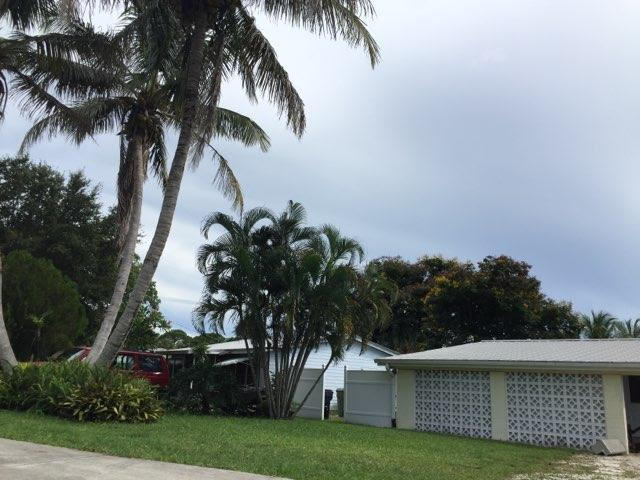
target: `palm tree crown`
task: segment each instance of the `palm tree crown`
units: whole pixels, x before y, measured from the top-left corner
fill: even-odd
[[[618,322],[616,326],[618,331],[617,332],[618,336],[625,338],[640,338],[640,318],[634,320],[630,319],[623,322],[622,321]]]
[[[581,317],[583,325],[583,333],[586,338],[595,339],[601,339],[613,337],[616,331],[616,318],[607,312],[601,311],[597,312],[591,311],[591,315],[582,314]]]

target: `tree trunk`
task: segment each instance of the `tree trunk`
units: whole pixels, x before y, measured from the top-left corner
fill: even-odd
[[[127,223],[127,230],[120,257],[116,280],[113,292],[99,330],[93,343],[91,351],[86,359],[89,364],[94,364],[105,346],[114,326],[123,300],[134,259],[139,230],[143,197],[144,173],[144,139],[135,136],[128,144],[127,158],[133,163],[133,192],[130,209],[130,217]]]
[[[197,16],[186,69],[184,107],[179,138],[167,182],[160,213],[155,232],[141,268],[139,276],[131,293],[125,309],[105,345],[96,362],[97,365],[109,365],[113,360],[125,341],[136,312],[144,297],[151,283],[167,241],[171,228],[181,184],[190,148],[192,144],[195,123],[198,111],[199,95],[199,85],[201,76],[207,27],[207,18],[203,13]]]
[[[2,303],[2,255],[0,251],[0,363],[4,372],[8,374],[12,372],[13,368],[18,364],[10,343],[8,335],[4,321]]]

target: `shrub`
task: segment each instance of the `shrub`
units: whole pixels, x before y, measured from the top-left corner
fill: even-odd
[[[28,410],[80,421],[148,422],[158,419],[162,415],[163,410],[154,388],[146,381],[118,371],[89,366],[79,362],[61,362],[41,365],[29,365],[15,368],[11,375],[0,376],[0,408],[24,411]]]
[[[215,367],[213,361],[207,359],[198,361],[191,367],[178,372],[172,378],[167,393],[168,407],[177,411],[198,414],[220,414],[246,416],[260,414],[256,390],[244,388],[237,380],[232,370],[224,368]]]

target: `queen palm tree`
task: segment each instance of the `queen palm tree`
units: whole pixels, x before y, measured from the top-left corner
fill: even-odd
[[[640,318],[634,320],[630,319],[623,322],[621,321],[616,324],[617,332],[617,336],[624,338],[640,338]]]
[[[215,330],[223,330],[226,322],[234,322],[236,334],[244,338],[256,385],[264,382],[270,415],[274,418],[290,417],[293,397],[305,364],[311,352],[325,342],[330,346],[331,354],[324,368],[340,358],[358,335],[366,343],[374,331],[389,315],[390,284],[371,268],[359,275],[356,267],[363,255],[362,248],[355,240],[343,237],[335,227],[326,225],[316,229],[305,225],[306,212],[300,204],[290,202],[284,212],[277,216],[268,210],[260,209],[251,210],[237,221],[219,212],[208,217],[203,224],[204,236],[214,224],[225,230],[216,240],[201,247],[198,256],[198,265],[205,282],[202,300],[194,312],[196,326],[202,332],[209,323]]]
[[[100,364],[109,364],[123,344],[135,313],[152,279],[167,241],[188,156],[200,131],[200,137],[206,138],[211,129],[206,126],[198,130],[198,119],[204,110],[206,119],[211,117],[217,108],[223,77],[233,71],[239,73],[250,96],[261,90],[286,116],[288,126],[300,136],[304,130],[305,124],[303,105],[284,70],[277,61],[275,52],[258,29],[246,5],[250,5],[274,18],[284,20],[319,34],[325,34],[333,38],[340,37],[353,46],[362,46],[367,50],[373,66],[378,60],[378,48],[360,17],[374,14],[371,0],[330,0],[323,2],[304,0],[249,1],[235,0],[196,0],[189,2],[182,2],[174,12],[188,33],[185,39],[183,75],[181,81],[184,102],[180,119],[180,134],[168,178],[158,223],[140,273],[129,301],[121,317],[98,360]],[[159,2],[149,2],[142,9],[148,13]],[[236,61],[232,63],[225,62],[227,50],[235,53],[230,57]],[[199,94],[203,91],[208,92],[203,106],[200,102]]]
[[[604,339],[613,337],[616,331],[616,318],[604,311],[594,312],[592,309],[590,315],[582,314],[581,318],[583,326],[583,334],[586,338],[593,339]]]

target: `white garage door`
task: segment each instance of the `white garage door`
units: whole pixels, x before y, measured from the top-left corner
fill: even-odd
[[[508,420],[508,440],[547,446],[564,446],[581,449],[588,449],[597,439],[606,437],[604,402],[602,376],[596,375],[527,373],[508,373],[506,377]]]
[[[491,438],[491,410],[490,377],[488,372],[453,371],[423,370],[416,372],[415,399],[415,422],[417,430],[438,432],[483,438]]]

